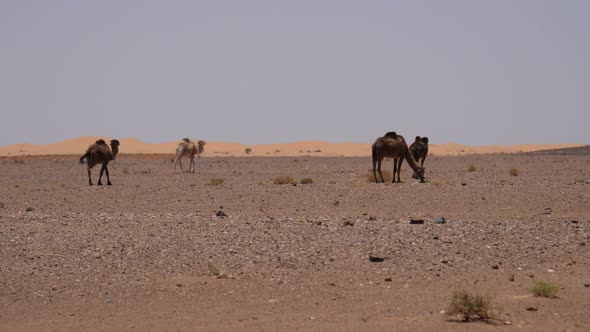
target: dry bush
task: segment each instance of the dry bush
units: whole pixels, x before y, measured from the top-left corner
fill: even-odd
[[[509,174],[513,176],[518,176],[520,174],[520,170],[516,168],[515,169],[514,167],[509,170]]]
[[[310,178],[305,178],[301,180],[300,183],[301,184],[313,184],[313,180]]]
[[[276,177],[273,181],[273,184],[278,185],[289,184],[296,183],[294,179],[292,177],[288,176],[278,176],[280,177]]]
[[[474,172],[478,170],[478,167],[472,164],[473,165],[469,165],[467,169],[468,172]]]
[[[250,154],[252,151],[252,149],[250,148],[246,148],[245,151],[246,154]]]
[[[541,297],[551,298],[555,298],[557,297],[557,293],[559,289],[559,285],[555,283],[542,281],[537,281],[531,289],[530,291],[536,296]]]
[[[392,172],[387,170],[382,170],[382,172],[385,182],[391,182],[393,178]],[[367,174],[367,178],[368,182],[372,182],[373,184],[375,181],[375,179],[372,168],[371,170],[370,168]],[[380,183],[381,178],[378,173],[378,170],[377,172],[377,177],[379,180]]]
[[[476,294],[474,295],[465,290],[460,289],[453,292],[447,312],[448,315],[455,316],[459,316],[462,321],[466,321],[483,320],[487,321],[495,318],[496,314],[499,310],[494,304],[492,297]]]
[[[211,186],[216,186],[220,185],[224,183],[224,179],[220,178],[211,178],[206,184],[206,185]]]

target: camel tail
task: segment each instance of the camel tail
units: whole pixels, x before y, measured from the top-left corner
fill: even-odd
[[[81,156],[79,161],[81,165],[82,164],[86,163],[84,161],[84,159],[87,159],[88,162],[90,152],[89,151],[85,151],[87,152],[82,156]]]

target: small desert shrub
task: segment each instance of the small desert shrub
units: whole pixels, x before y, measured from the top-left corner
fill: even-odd
[[[282,152],[278,149],[277,149],[273,152],[275,153],[279,153]]]
[[[250,154],[252,151],[252,149],[250,148],[246,148],[245,151],[246,154]]]
[[[209,180],[206,185],[211,186],[216,186],[220,185],[224,183],[224,179],[220,178],[213,178]]]
[[[497,310],[494,304],[492,297],[476,294],[474,295],[465,290],[454,290],[450,302],[447,312],[448,315],[455,316],[459,316],[462,321],[485,320],[493,319]]]
[[[295,183],[295,181],[292,177],[288,176],[278,176],[280,177],[276,177],[273,181],[273,184],[278,185]]]
[[[313,184],[313,180],[310,178],[305,178],[301,180],[300,183],[301,184]]]
[[[473,165],[469,165],[467,169],[468,172],[474,172],[478,170],[477,166]]]
[[[514,176],[518,176],[520,173],[520,172],[516,167],[515,169],[514,167],[509,170],[510,175]]]
[[[535,283],[535,285],[531,288],[531,292],[536,296],[541,297],[551,298],[555,298],[557,297],[557,293],[559,289],[559,285],[555,283],[542,281],[539,281]]]
[[[127,168],[123,168],[122,171],[123,174],[128,174],[129,172],[129,170]]]
[[[32,207],[26,207],[25,211],[30,212],[34,210],[34,208]]]
[[[393,178],[392,172],[387,170],[382,170],[382,172],[385,182],[391,182]],[[367,174],[367,178],[368,182],[370,182],[374,183],[375,182],[375,178],[372,169],[369,169],[368,173]],[[377,178],[379,179],[379,183],[381,180],[381,176],[380,178],[379,174],[377,170]]]

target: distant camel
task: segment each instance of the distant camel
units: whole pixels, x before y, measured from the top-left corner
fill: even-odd
[[[410,145],[410,151],[415,161],[420,164],[421,167],[424,167],[424,163],[426,158],[428,154],[428,148],[429,138],[425,137],[416,136],[415,142]],[[411,178],[417,178],[415,171]]]
[[[104,171],[106,173],[107,181],[107,185],[111,185],[107,165],[111,160],[115,160],[116,156],[118,153],[118,148],[120,144],[118,140],[114,139],[110,141],[111,149],[103,139],[99,139],[94,144],[90,145],[85,154],[80,159],[80,163],[83,164],[86,157],[89,186],[93,185],[91,178],[91,169],[100,162],[102,165],[97,185],[102,185],[101,179]]]
[[[417,164],[414,159],[403,136],[399,135],[394,132],[388,132],[382,137],[377,138],[372,147],[373,174],[377,183],[380,183],[377,177],[376,166],[382,182],[385,181],[381,172],[381,164],[384,158],[393,158],[393,183],[395,183],[396,175],[397,173],[397,182],[401,182],[400,177],[401,164],[405,158],[407,159],[410,166],[417,174],[421,182],[424,182],[424,168]]]
[[[194,157],[200,158],[204,151],[205,141],[199,140],[196,144],[187,138],[183,138],[179,144],[176,150],[176,157],[174,161],[174,166],[176,170],[176,164],[180,164],[181,171],[184,173],[184,170],[182,164],[182,158],[186,156],[190,158],[189,169],[190,174],[195,172],[195,164]]]

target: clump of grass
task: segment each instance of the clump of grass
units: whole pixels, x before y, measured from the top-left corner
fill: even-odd
[[[278,176],[280,177],[276,177],[273,181],[273,184],[278,185],[289,184],[296,183],[296,182],[292,177],[288,176]]]
[[[25,211],[28,212],[34,211],[34,208],[29,206],[30,207],[26,207]]]
[[[391,182],[393,178],[392,172],[387,170],[382,170],[382,172],[385,182]],[[374,183],[375,182],[375,178],[372,169],[369,169],[367,174],[367,178],[368,182]],[[377,178],[379,179],[379,183],[381,180],[381,176],[380,178],[379,174],[377,170]]]
[[[499,310],[494,304],[493,298],[491,296],[487,296],[476,294],[474,295],[463,289],[453,291],[453,292],[447,312],[448,315],[455,316],[459,316],[462,321],[467,321],[482,320],[487,321],[495,318],[496,314]]]
[[[129,172],[129,170],[127,168],[123,168],[122,171],[123,174],[128,174]]]
[[[518,176],[520,174],[520,170],[516,168],[515,169],[514,167],[509,170],[509,174],[513,176]]]
[[[470,172],[474,172],[478,170],[478,167],[472,164],[468,166],[467,171]]]
[[[305,178],[301,180],[300,183],[301,184],[313,184],[313,180],[310,178]]]
[[[245,148],[245,152],[246,154],[250,154],[252,151],[252,149],[250,148]]]
[[[536,296],[541,297],[551,298],[555,298],[557,297],[557,293],[559,289],[559,285],[555,283],[543,281],[537,281],[531,289],[530,291]]]
[[[224,179],[220,178],[211,178],[206,184],[206,185],[211,186],[218,186],[224,183]]]

